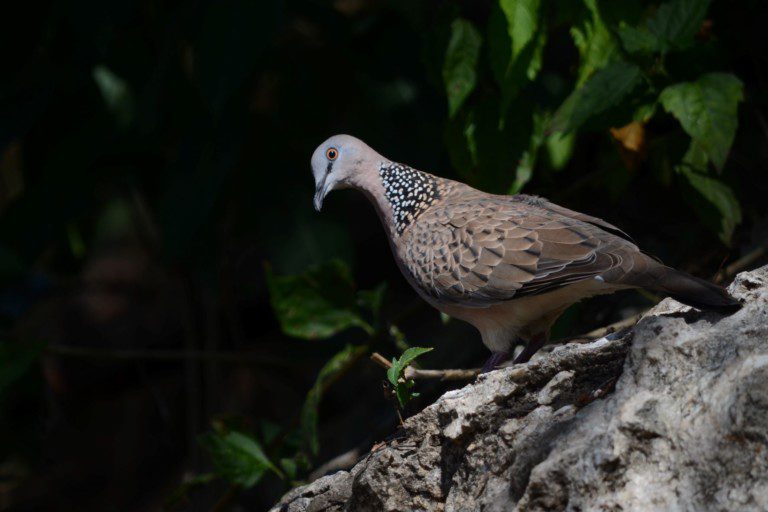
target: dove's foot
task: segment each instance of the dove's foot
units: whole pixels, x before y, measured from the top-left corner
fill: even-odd
[[[489,372],[495,369],[500,365],[509,359],[511,353],[507,352],[493,352],[491,356],[487,359],[482,368],[480,374]]]

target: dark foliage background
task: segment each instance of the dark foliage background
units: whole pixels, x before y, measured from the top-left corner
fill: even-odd
[[[418,361],[427,368],[474,367],[487,356],[475,331],[456,321],[446,322],[416,298],[397,271],[373,210],[358,193],[334,193],[320,216],[312,210],[311,151],[331,133],[353,133],[390,158],[492,191],[535,193],[618,224],[665,262],[704,277],[758,249],[767,240],[768,102],[767,4],[759,0],[703,1],[502,0],[498,2],[335,0],[116,1],[23,2],[4,17],[0,98],[0,510],[266,509],[292,485],[308,480],[322,463],[347,452],[351,462],[394,431],[398,420],[384,371],[367,359],[374,350],[391,359],[411,345],[435,347]],[[655,298],[627,293],[574,306],[556,327],[554,338],[578,334],[647,307]],[[420,396],[404,408],[407,415],[431,402],[448,386],[419,381]]]

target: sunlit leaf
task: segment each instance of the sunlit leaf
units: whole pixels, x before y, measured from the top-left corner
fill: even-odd
[[[455,115],[476,86],[477,78],[477,65],[481,43],[481,36],[471,22],[458,17],[451,25],[451,35],[446,52],[443,70],[443,78],[448,99],[450,118]]]
[[[555,170],[560,170],[564,168],[570,160],[575,147],[576,137],[574,132],[565,133],[559,132],[553,132],[546,137],[545,144],[546,153],[551,167]]]
[[[287,276],[275,276],[268,266],[266,272],[272,306],[284,333],[291,336],[307,339],[324,339],[350,327],[360,327],[370,334],[374,329],[361,317],[349,269],[343,262],[336,260],[314,267],[303,274]]]
[[[590,118],[616,105],[631,93],[641,83],[642,73],[638,66],[622,61],[616,61],[595,73],[583,86],[572,93],[564,102],[555,114],[551,129],[568,133],[577,128]]]
[[[571,27],[571,35],[579,52],[580,59],[577,82],[577,87],[581,87],[596,71],[603,68],[616,58],[618,54],[618,46],[612,34],[603,20],[598,7],[597,0],[583,0],[589,14],[584,21]]]
[[[432,348],[416,347],[411,347],[404,351],[399,359],[392,358],[392,365],[387,371],[387,378],[394,388],[400,405],[403,408],[413,398],[419,395],[410,391],[414,384],[413,380],[402,380],[405,369],[417,358],[422,355],[433,350]]]
[[[539,16],[540,0],[502,0],[497,4],[493,5],[488,24],[488,53],[492,71],[501,91],[500,123],[502,127],[506,119],[505,114],[512,100],[526,84],[535,79],[542,66],[543,51],[547,38],[547,30]]]
[[[275,467],[266,455],[258,442],[251,437],[243,433],[235,431],[214,431],[199,436],[199,442],[209,453],[217,473],[231,483],[247,488],[253,486],[259,481],[266,471],[270,470],[281,476],[281,471]]]
[[[702,149],[718,170],[721,170],[725,163],[736,132],[738,121],[737,115],[738,105],[743,99],[743,83],[732,74],[720,73],[703,74],[697,81],[680,83],[665,88],[660,95],[660,101],[666,111],[675,116],[680,122],[683,128],[693,138],[693,143]]]
[[[303,435],[312,453],[317,454],[319,450],[319,443],[317,431],[319,406],[324,392],[330,382],[337,378],[368,350],[368,346],[357,346],[349,345],[333,356],[321,369],[313,386],[308,393],[301,412],[301,422]]]

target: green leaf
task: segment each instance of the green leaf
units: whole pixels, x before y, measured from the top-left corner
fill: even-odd
[[[616,105],[632,92],[641,83],[642,73],[638,66],[622,61],[616,61],[595,73],[583,86],[572,93],[564,102],[556,112],[550,129],[567,133],[577,128],[590,118]]]
[[[693,138],[693,143],[703,151],[719,171],[723,168],[733,141],[738,123],[737,113],[738,105],[743,99],[743,83],[732,74],[720,73],[703,74],[696,82],[685,82],[669,86],[661,92],[660,101],[666,111],[676,117],[684,129]]]
[[[573,25],[570,31],[572,37],[580,55],[580,61],[577,82],[577,88],[582,86],[596,71],[603,68],[616,58],[618,54],[618,46],[611,32],[606,25],[602,18],[598,7],[597,0],[583,0],[589,15],[582,23]]]
[[[432,351],[434,348],[412,347],[404,351],[399,359],[393,359],[392,363],[392,367],[387,370],[387,376],[390,382],[391,383],[396,386],[406,367],[415,359],[425,353]]]
[[[515,194],[520,193],[527,182],[531,179],[538,156],[539,151],[545,139],[545,130],[546,126],[545,115],[538,111],[533,114],[533,126],[528,149],[524,152],[515,172],[515,180],[509,190],[508,194]]]
[[[491,67],[494,77],[500,88],[502,97],[500,115],[500,123],[502,127],[506,119],[505,114],[512,100],[527,83],[535,79],[542,66],[543,51],[547,37],[547,32],[539,18],[540,0],[500,0],[498,4],[493,5],[488,24],[488,50]]]
[[[2,342],[0,345],[0,393],[6,390],[7,387],[24,375],[37,360],[45,345],[45,342]]]
[[[672,0],[661,5],[656,14],[648,22],[648,28],[659,40],[659,51],[665,52],[673,48],[684,48],[692,44],[695,34],[699,31],[710,4],[710,0]]]
[[[727,185],[716,178],[701,173],[685,167],[681,172],[688,182],[702,197],[716,208],[720,215],[716,228],[718,235],[725,245],[729,245],[735,228],[742,220],[742,215],[739,203],[732,189]]]
[[[658,38],[645,27],[637,28],[629,25],[622,21],[619,25],[617,31],[624,47],[627,52],[632,53],[651,53],[658,50],[659,44]]]
[[[285,334],[303,339],[324,339],[348,328],[356,326],[371,334],[374,330],[360,315],[349,269],[343,262],[336,260],[314,267],[302,274],[291,276],[275,276],[269,267],[266,268],[267,283],[270,291],[271,304]]]
[[[387,371],[387,378],[394,388],[400,407],[404,407],[411,399],[419,396],[418,393],[414,393],[410,391],[415,385],[414,380],[402,380],[404,371],[410,363],[423,354],[433,350],[432,348],[412,347],[404,351],[399,359],[392,358],[392,365]]]
[[[645,24],[638,27],[634,27],[623,22],[619,24],[618,31],[624,47],[629,53],[650,53],[655,52],[666,53],[672,50],[686,48],[692,44],[695,35],[699,30],[706,15],[711,0],[672,0],[661,5],[652,16],[648,18]]]
[[[251,437],[241,432],[220,430],[207,433],[199,436],[199,442],[209,453],[217,473],[231,483],[247,488],[256,484],[266,471],[270,470],[282,477],[281,471],[275,467],[266,455],[258,442]]]
[[[547,157],[552,168],[557,171],[563,169],[569,162],[575,148],[576,136],[574,132],[565,133],[559,132],[555,132],[546,137],[545,144],[545,148]]]
[[[519,57],[525,47],[534,39],[538,25],[538,13],[540,5],[540,0],[499,0],[499,4],[507,22],[507,30],[511,43],[511,48],[510,65]],[[535,75],[528,78],[533,79]]]
[[[368,350],[368,346],[359,346],[347,345],[344,349],[333,356],[321,369],[313,386],[308,393],[301,411],[301,422],[303,435],[312,453],[316,455],[319,450],[319,443],[317,431],[319,406],[325,389]]]
[[[481,45],[481,37],[478,31],[468,20],[458,18],[451,24],[451,35],[446,52],[443,70],[443,78],[449,105],[449,116],[453,118],[467,98],[471,93],[477,84],[477,73],[476,69]]]

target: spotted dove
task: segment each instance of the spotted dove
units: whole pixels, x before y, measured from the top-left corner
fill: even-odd
[[[527,343],[514,362],[525,362],[547,341],[550,327],[566,308],[583,298],[629,288],[643,288],[669,296],[696,308],[726,311],[738,309],[739,303],[720,287],[664,265],[641,251],[628,235],[615,226],[600,219],[559,206],[539,197],[521,194],[508,196],[485,193],[462,183],[438,177],[389,160],[353,136],[335,135],[324,142],[315,150],[311,161],[316,187],[314,206],[319,211],[326,195],[333,189],[357,188],[372,202],[385,228],[396,262],[408,281],[423,299],[440,311],[474,325],[479,330],[483,342],[493,353],[485,367],[490,370],[505,359],[519,341]]]

